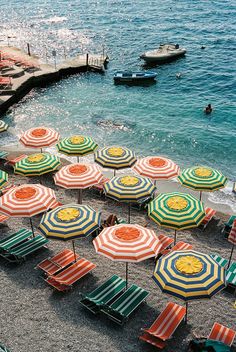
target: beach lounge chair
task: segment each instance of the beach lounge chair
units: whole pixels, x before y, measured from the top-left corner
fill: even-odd
[[[8,164],[12,166],[15,166],[16,163],[29,156],[25,154],[22,154],[20,155],[19,156],[12,159],[8,159],[6,163],[4,164],[7,165],[8,165]]]
[[[174,240],[174,239],[167,236],[163,234],[160,234],[158,237],[158,238],[161,243],[162,247],[161,246],[161,251],[169,247],[173,244]]]
[[[211,220],[212,220],[216,213],[216,210],[213,209],[209,207],[205,208],[205,210],[206,214],[200,225],[202,228],[203,226],[203,230],[205,229]]]
[[[59,201],[54,200],[56,201],[52,204],[51,205],[49,211],[54,209],[58,207],[63,205],[64,204]]]
[[[176,329],[182,321],[185,316],[186,312],[186,308],[170,301],[165,308],[153,323],[150,328],[146,329],[142,329],[144,333],[138,338],[157,347],[163,349],[166,345],[165,341],[171,338]]]
[[[8,251],[12,249],[26,240],[33,235],[32,232],[27,229],[23,228],[22,229],[15,233],[0,241],[0,252],[4,251]]]
[[[74,252],[72,250],[68,249],[64,249],[52,257],[46,259],[39,263],[36,267],[37,268],[42,270],[45,274],[49,275],[53,275],[57,273],[59,271],[63,269],[73,263],[75,260]],[[76,261],[79,257],[80,256],[76,254]]]
[[[104,184],[109,181],[110,181],[110,179],[105,177],[103,177],[100,183],[96,184],[91,187],[91,189],[98,191],[100,195],[102,195],[104,190]]]
[[[0,224],[4,223],[5,221],[9,219],[10,218],[6,215],[2,214],[0,214]]]
[[[46,280],[47,283],[55,288],[59,291],[66,291],[72,288],[72,285],[77,281],[87,274],[96,267],[96,265],[89,261],[83,258],[81,258],[73,264],[63,270],[59,273],[55,275],[49,276]]]
[[[13,262],[20,263],[25,260],[26,260],[26,256],[27,256],[35,252],[45,246],[49,241],[49,240],[42,236],[38,234],[36,236],[30,239],[29,239],[13,248],[9,249],[5,252],[1,253],[1,254],[4,258],[10,262]]]
[[[233,262],[230,266],[228,270],[226,270],[226,281],[227,285],[232,286],[236,289],[236,262]]]
[[[81,304],[93,313],[95,314],[99,312],[102,306],[103,306],[110,303],[115,298],[125,289],[126,285],[126,281],[116,275],[114,275],[110,278],[100,286],[91,292],[87,294],[82,295],[82,299],[80,301]]]
[[[0,344],[0,352],[10,352],[10,350],[5,347],[1,342]]]
[[[130,315],[146,298],[149,294],[150,293],[141,288],[133,284],[133,285],[126,290],[115,302],[110,305],[104,305],[101,310],[104,313],[112,320],[117,323],[121,325],[123,325]]]
[[[235,331],[232,329],[228,328],[223,325],[219,324],[220,323],[215,322],[207,339],[219,341],[225,344],[226,345],[230,346],[232,345],[236,335],[236,331]]]
[[[6,158],[8,154],[8,152],[2,151],[0,151],[0,159],[2,159],[6,160]]]
[[[228,260],[216,254],[210,254],[211,257],[219,264],[223,267],[225,268],[228,263]]]
[[[185,242],[181,241],[177,242],[172,248],[162,250],[160,253],[161,255],[165,255],[173,251],[184,250],[189,250],[193,249],[193,246]]]
[[[224,226],[222,232],[226,238],[227,238],[231,230],[234,220],[236,220],[236,215],[232,215],[232,217],[231,215],[227,222],[224,223]]]

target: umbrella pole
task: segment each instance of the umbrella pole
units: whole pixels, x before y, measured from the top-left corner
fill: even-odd
[[[116,170],[114,168],[114,178],[116,175]]]
[[[174,246],[176,243],[177,231],[175,229],[174,240]]]
[[[230,257],[228,263],[227,270],[229,268],[232,257],[234,249],[234,243],[232,246]]]
[[[78,204],[82,204],[82,189],[79,189],[78,192]]]
[[[72,240],[72,244],[74,255],[74,260],[76,263],[76,255],[75,248],[75,244],[74,240]]]
[[[40,148],[41,152],[42,154],[43,152],[43,148]]]
[[[131,212],[131,206],[129,203],[128,208],[128,224],[130,224]]]
[[[126,262],[126,291],[128,287],[128,262]]]
[[[77,156],[77,161],[79,164],[79,156]]]
[[[187,324],[187,320],[188,308],[188,303],[186,300],[186,311],[185,320],[185,324]]]
[[[30,216],[29,220],[30,218],[30,222],[32,233],[33,233],[33,237],[35,237],[34,229],[33,226],[32,219]]]
[[[201,202],[202,196],[202,191],[200,191],[200,195],[199,199]]]

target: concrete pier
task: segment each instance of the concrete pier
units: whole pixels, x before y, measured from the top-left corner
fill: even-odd
[[[107,56],[92,54],[78,55],[55,65],[42,63],[38,57],[29,55],[17,48],[11,47],[0,47],[0,51],[7,55],[20,58],[24,61],[31,63],[37,67],[26,68],[16,62],[12,69],[2,70],[0,72],[0,76],[11,77],[11,81],[12,85],[9,87],[0,87],[0,116],[6,112],[12,105],[20,101],[29,91],[35,87],[45,86],[51,83],[59,80],[66,76],[82,72],[91,71],[103,73],[108,60]]]

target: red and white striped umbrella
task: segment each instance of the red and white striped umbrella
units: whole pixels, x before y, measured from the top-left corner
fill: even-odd
[[[79,202],[82,202],[82,197],[81,190],[90,187],[101,182],[103,178],[103,175],[97,165],[86,163],[88,164],[76,163],[78,164],[73,164],[63,167],[55,174],[54,178],[55,184],[61,187],[69,189],[79,189]]]
[[[51,189],[39,184],[24,184],[22,185],[11,189],[0,198],[0,212],[9,216],[14,217],[30,217],[43,212],[49,210],[52,204],[55,203],[56,197],[54,191]]]
[[[32,128],[24,132],[22,136],[20,138],[20,142],[27,147],[35,148],[39,148],[48,147],[58,142],[58,141],[60,137],[59,133],[54,130],[54,129],[42,126],[39,127],[33,128]]]
[[[114,261],[121,261],[126,262],[126,282],[128,278],[128,262],[139,262],[147,259],[153,257],[157,256],[162,247],[161,243],[153,230],[145,228],[139,225],[129,224],[124,225],[121,224],[106,228],[96,237],[96,238],[93,242],[96,252],[103,255],[108,258]]]
[[[156,156],[150,156],[139,159],[133,167],[133,170],[143,176],[148,177],[154,180],[163,179],[169,179],[178,176],[180,169],[178,165],[177,165],[171,160],[167,158]]]
[[[230,265],[230,264],[232,257],[234,249],[234,247],[236,244],[236,220],[233,221],[235,222],[233,222],[231,230],[228,237],[228,241],[233,244],[232,248],[228,264],[228,268]]]

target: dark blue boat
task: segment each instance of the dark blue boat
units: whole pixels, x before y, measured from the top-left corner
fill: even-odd
[[[155,72],[141,72],[123,71],[119,71],[114,74],[114,79],[115,83],[136,83],[149,82],[154,81],[157,75]]]

